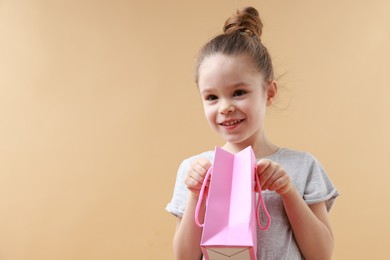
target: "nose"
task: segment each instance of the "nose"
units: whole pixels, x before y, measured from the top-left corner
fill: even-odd
[[[230,102],[226,100],[222,100],[220,104],[219,111],[220,114],[228,114],[235,111],[235,105]]]

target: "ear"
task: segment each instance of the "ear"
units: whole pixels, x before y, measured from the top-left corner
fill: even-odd
[[[277,94],[277,84],[275,80],[273,80],[269,82],[266,90],[267,100],[266,104],[267,106],[271,106],[274,102]]]

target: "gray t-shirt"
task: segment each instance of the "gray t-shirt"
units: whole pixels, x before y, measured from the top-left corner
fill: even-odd
[[[300,152],[281,147],[279,150],[266,158],[270,159],[280,164],[291,178],[297,190],[308,205],[325,201],[328,212],[330,210],[336,197],[339,195],[325,171],[318,161],[310,154],[306,152]],[[275,192],[266,190],[262,193],[266,207],[271,216],[272,222],[268,230],[264,231],[259,229],[257,231],[258,240],[257,259],[293,260],[296,259],[304,259],[300,251],[296,242],[280,196]],[[173,196],[171,202],[167,205],[166,210],[178,217],[182,217],[186,206],[188,190],[184,182],[187,170],[192,162],[199,158],[205,158],[213,163],[214,151],[208,151],[184,160],[181,164],[178,170]]]

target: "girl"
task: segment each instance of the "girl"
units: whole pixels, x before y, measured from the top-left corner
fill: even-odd
[[[236,153],[251,145],[258,160],[257,171],[263,191],[263,197],[273,221],[268,231],[258,232],[258,259],[330,259],[333,251],[333,236],[328,213],[338,193],[320,164],[311,154],[278,147],[267,138],[263,126],[266,109],[274,103],[278,88],[274,79],[272,63],[268,51],[261,41],[262,23],[256,8],[249,7],[238,11],[224,23],[224,33],[214,38],[201,49],[196,66],[196,80],[203,103],[205,116],[209,124],[226,142],[222,148],[232,153]],[[195,224],[194,213],[200,189],[204,178],[213,160],[213,151],[208,151],[183,161],[179,168],[172,201],[168,204],[166,209],[177,217],[177,226],[173,244],[176,258],[186,260],[203,258],[200,246],[202,229]],[[204,216],[205,206],[203,202],[199,216]]]

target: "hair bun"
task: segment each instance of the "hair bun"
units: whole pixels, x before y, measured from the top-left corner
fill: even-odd
[[[226,20],[223,30],[225,34],[231,33],[236,31],[243,32],[251,36],[256,35],[260,39],[262,32],[263,25],[259,16],[258,12],[255,8],[251,7],[248,7],[238,10],[237,10],[235,14]]]

